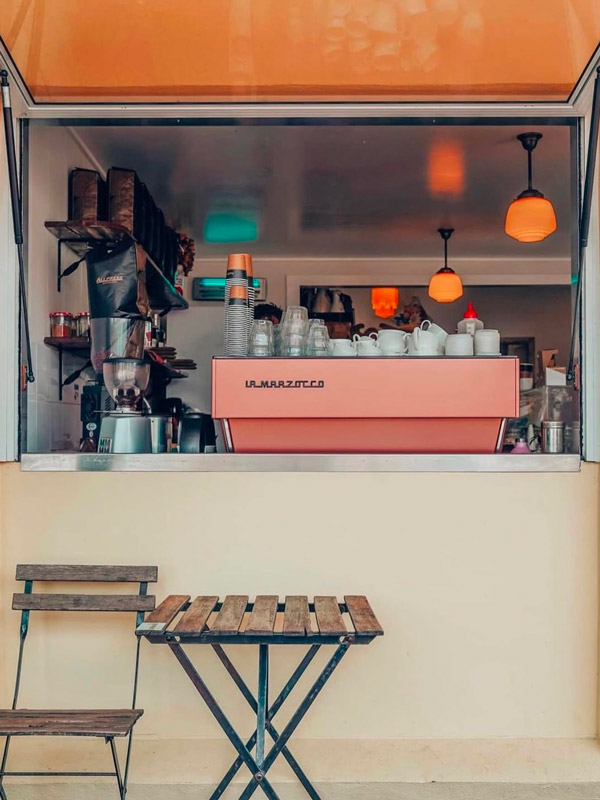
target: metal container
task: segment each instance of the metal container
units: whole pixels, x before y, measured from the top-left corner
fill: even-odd
[[[564,452],[564,443],[565,425],[563,421],[544,421],[542,423],[542,449],[544,453],[556,454]]]
[[[170,415],[166,414],[152,414],[150,417],[152,453],[166,453],[171,451],[172,439],[172,419]]]

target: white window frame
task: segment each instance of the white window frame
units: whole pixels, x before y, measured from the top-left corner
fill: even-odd
[[[26,116],[32,119],[141,117],[148,118],[207,119],[221,117],[254,118],[309,117],[429,117],[433,119],[483,117],[575,117],[583,119],[582,178],[584,174],[595,67],[600,61],[600,47],[595,54],[567,102],[477,103],[297,103],[151,104],[36,104],[0,42],[0,65],[4,62],[11,76],[13,110],[17,134],[19,117]],[[3,152],[0,158],[0,297],[0,372],[6,379],[0,382],[0,461],[16,460],[19,456],[18,440],[19,400],[19,318],[17,261],[13,238],[5,160]],[[591,218],[590,233],[583,279],[581,315],[584,457],[587,461],[600,461],[600,226],[597,175]]]

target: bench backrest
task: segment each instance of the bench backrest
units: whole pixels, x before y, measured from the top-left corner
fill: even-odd
[[[146,612],[152,611],[155,607],[155,596],[147,594],[148,583],[155,583],[158,578],[158,568],[154,566],[63,565],[19,564],[16,569],[16,579],[25,582],[24,591],[13,595],[12,609],[21,611],[20,645],[12,709],[16,708],[19,694],[24,645],[28,630],[30,612],[35,611],[72,612],[76,611],[97,612],[136,612],[136,627],[142,623]],[[34,583],[135,583],[139,584],[137,593],[123,594],[112,593],[100,594],[71,594],[44,592],[34,592]],[[136,647],[133,699],[133,707],[135,707],[139,659],[139,638]]]
[[[136,612],[141,613],[152,611],[155,606],[155,596],[146,594],[148,583],[157,581],[158,568],[150,566],[65,565],[38,565],[20,564],[16,570],[16,580],[25,581],[25,592],[13,594],[13,609],[24,611],[42,610],[51,611],[87,611]],[[139,590],[137,594],[69,594],[33,593],[33,582],[130,583],[139,583]]]

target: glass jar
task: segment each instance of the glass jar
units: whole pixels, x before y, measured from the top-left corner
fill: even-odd
[[[74,321],[73,314],[69,312],[50,312],[50,336],[56,338],[68,338],[74,335]]]
[[[80,338],[84,338],[88,339],[90,332],[90,316],[89,312],[79,312],[75,317],[75,335]]]

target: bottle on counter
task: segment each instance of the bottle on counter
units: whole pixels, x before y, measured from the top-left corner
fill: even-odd
[[[483,321],[479,319],[477,314],[473,306],[472,302],[469,302],[467,309],[457,326],[457,333],[468,333],[473,337],[477,331],[483,329],[484,325]]]

